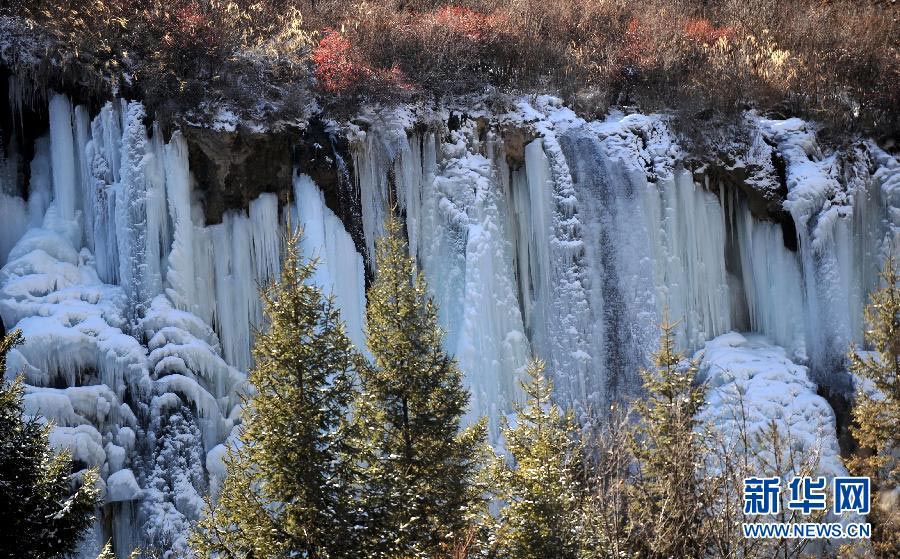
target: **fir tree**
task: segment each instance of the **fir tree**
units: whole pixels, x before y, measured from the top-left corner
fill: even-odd
[[[108,540],[102,549],[99,555],[98,555],[97,559],[116,559],[116,556],[114,552],[112,547],[111,540]]]
[[[118,558],[113,550],[111,540],[108,540],[102,549],[97,559],[116,559]],[[141,549],[135,549],[129,554],[129,559],[138,559],[141,557],[142,551]]]
[[[226,462],[228,469],[217,504],[212,505],[192,538],[196,554],[207,557],[248,558],[304,557],[312,559],[359,557],[350,548],[351,511],[346,414],[354,394],[354,378],[360,357],[346,335],[334,301],[308,282],[314,271],[315,262],[301,262],[297,246],[299,234],[288,240],[279,281],[266,286],[261,292],[268,329],[256,337],[254,348],[255,365],[248,377],[255,390],[245,402],[239,448],[231,450]]]
[[[581,508],[584,502],[585,492],[582,463],[582,447],[576,435],[576,426],[571,414],[562,414],[559,408],[551,402],[552,383],[543,374],[544,364],[540,361],[534,361],[527,368],[529,380],[522,385],[527,398],[526,404],[517,406],[516,427],[505,427],[503,432],[513,463],[501,458],[497,477],[501,498],[505,505],[500,512],[497,533],[497,542],[501,556],[519,559],[575,559],[580,557]]]
[[[635,548],[641,556],[651,558],[702,557],[706,547],[704,530],[707,505],[699,474],[702,468],[702,451],[696,415],[704,403],[705,388],[694,383],[697,367],[695,363],[682,364],[683,357],[674,348],[674,326],[666,318],[661,326],[662,331],[659,350],[654,354],[655,370],[642,371],[645,397],[636,403],[635,409],[640,419],[633,437],[633,452],[638,465],[637,476],[629,494],[629,511],[630,531]]]
[[[24,386],[20,377],[8,384],[5,379],[7,354],[11,348],[22,341],[20,332],[16,331],[3,337],[0,343],[0,524],[5,535],[0,538],[0,556],[27,559],[40,559],[69,556],[74,553],[83,534],[93,523],[95,509],[99,503],[99,492],[95,486],[97,475],[96,470],[87,470],[79,476],[72,476],[73,462],[68,452],[54,452],[49,445],[49,436],[52,426],[43,424],[36,418],[22,418]]]
[[[468,394],[462,384],[462,374],[454,361],[442,349],[443,334],[438,324],[436,308],[423,277],[410,257],[397,220],[389,217],[386,236],[378,240],[376,250],[377,274],[368,294],[367,321],[367,342],[375,363],[362,371],[362,391],[355,407],[363,467],[361,493],[365,520],[364,547],[359,557],[431,557],[451,546],[466,531],[468,515],[482,504],[475,478],[479,469],[485,435],[484,423],[480,422],[460,432],[460,423],[468,402]]]
[[[900,275],[896,268],[895,260],[891,254],[886,260],[881,276],[883,286],[872,294],[870,303],[865,310],[866,333],[865,339],[875,353],[864,354],[851,347],[849,354],[850,370],[862,380],[871,384],[877,390],[878,396],[859,388],[852,411],[853,423],[851,433],[864,451],[847,460],[848,468],[856,475],[869,476],[873,484],[871,513],[868,518],[873,527],[872,542],[873,548],[879,557],[900,557],[900,460],[897,455],[900,448]]]
[[[184,407],[170,415],[155,418],[152,425],[151,438],[155,443],[148,475],[144,484],[144,497],[141,503],[141,511],[145,519],[143,526],[144,536],[151,547],[159,552],[160,559],[171,559],[191,556],[187,540],[192,523],[198,519],[203,507],[203,495],[206,489],[203,465],[204,453],[199,431],[190,408]]]

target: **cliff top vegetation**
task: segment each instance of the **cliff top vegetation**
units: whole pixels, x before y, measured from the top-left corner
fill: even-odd
[[[349,0],[10,0],[0,11],[3,61],[36,89],[52,87],[107,93],[113,91],[144,100],[160,117],[201,118],[223,107],[243,118],[266,122],[294,118],[318,107],[347,114],[363,103],[445,99],[474,94],[556,93],[585,115],[603,114],[610,106],[633,106],[645,111],[672,110],[689,122],[737,114],[750,106],[779,116],[794,115],[820,121],[836,130],[895,135],[900,104],[900,11],[893,0],[583,0],[393,0],[382,2]]]

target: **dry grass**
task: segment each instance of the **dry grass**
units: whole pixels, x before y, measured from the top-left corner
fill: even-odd
[[[843,130],[861,129],[871,133],[896,131],[900,99],[900,23],[890,2],[871,0],[725,0],[713,3],[696,0],[474,0],[453,2],[420,0],[369,1],[311,0],[151,0],[18,0],[11,10],[34,21],[58,42],[57,58],[84,64],[118,80],[126,73],[136,79],[136,90],[155,105],[196,103],[200,100],[241,98],[277,100],[297,85],[315,74],[321,101],[327,106],[351,106],[363,99],[396,100],[453,96],[494,89],[513,92],[552,91],[586,112],[602,112],[612,104],[636,104],[645,110],[674,109],[687,118],[735,114],[751,105],[766,111],[812,117]]]

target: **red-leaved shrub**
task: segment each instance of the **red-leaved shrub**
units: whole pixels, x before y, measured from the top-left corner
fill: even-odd
[[[338,32],[329,28],[324,31],[323,36],[312,52],[312,59],[315,69],[315,74],[321,88],[325,91],[331,93],[339,93],[346,90],[360,79],[361,68],[354,66],[350,59],[350,42]]]
[[[313,50],[311,56],[319,88],[325,92],[338,95],[359,93],[361,89],[374,90],[381,89],[387,93],[410,92],[414,87],[406,78],[400,68],[396,65],[386,69],[375,69],[366,64],[353,48],[350,41],[341,33],[331,28],[326,28],[321,39]]]
[[[698,43],[709,44],[715,43],[720,39],[731,39],[735,34],[735,29],[729,26],[719,27],[714,26],[708,19],[702,18],[688,20],[684,27],[684,33],[687,38]]]
[[[430,18],[431,24],[445,28],[458,37],[477,42],[481,42],[496,34],[502,22],[502,15],[495,13],[483,13],[467,8],[454,6],[440,8],[422,19],[427,22]]]

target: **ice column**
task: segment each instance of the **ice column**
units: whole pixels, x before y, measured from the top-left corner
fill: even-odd
[[[346,325],[348,336],[358,348],[365,350],[365,340],[363,332],[363,321],[365,310],[365,286],[363,257],[356,251],[354,243],[340,219],[327,207],[322,193],[309,176],[301,174],[294,177],[294,190],[296,203],[297,221],[303,228],[303,237],[301,241],[301,249],[304,258],[315,258],[317,263],[313,280],[325,293],[333,295]]]
[[[49,109],[51,144],[52,181],[53,185],[54,199],[57,205],[60,219],[71,220],[75,218],[76,202],[78,196],[77,183],[79,176],[76,172],[76,164],[73,128],[72,107],[68,97],[58,94],[53,94],[50,100]]]

